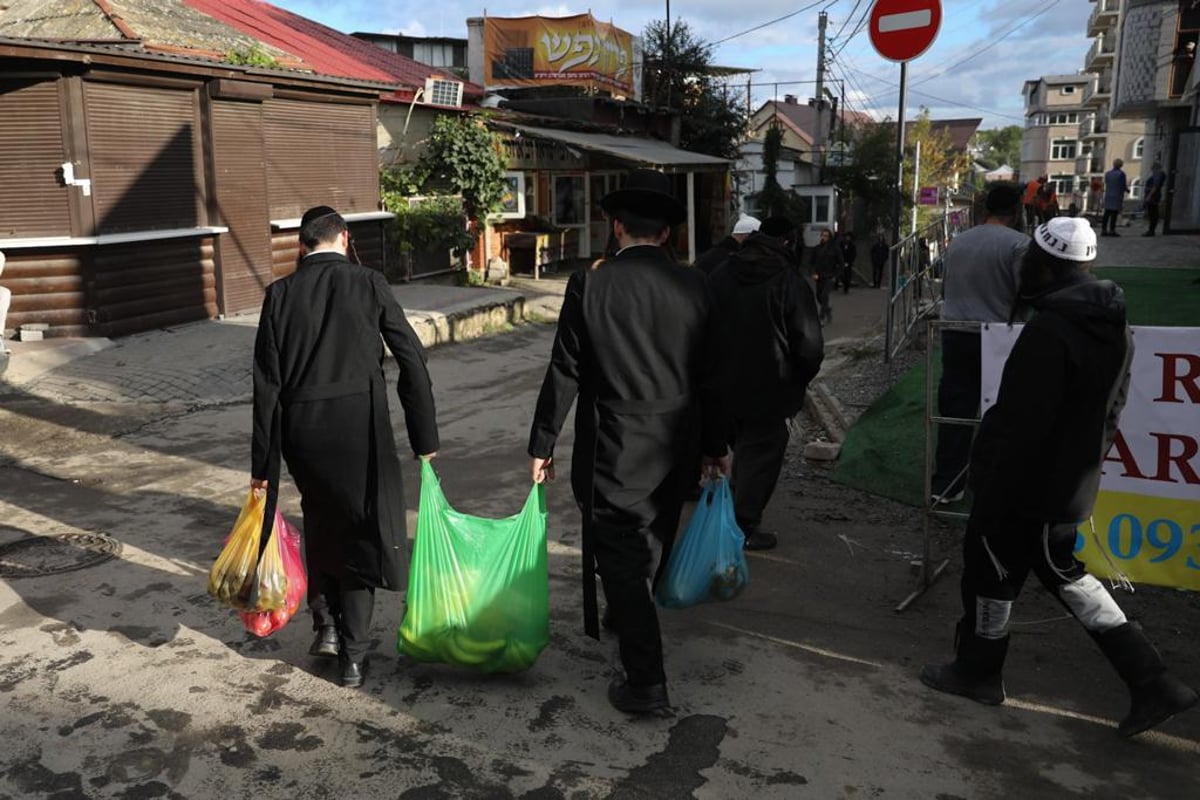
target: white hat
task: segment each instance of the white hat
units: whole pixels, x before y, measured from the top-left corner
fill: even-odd
[[[756,218],[743,213],[739,217],[732,230],[731,235],[737,235],[748,234],[759,230],[761,221]]]
[[[1065,260],[1080,262],[1092,261],[1096,258],[1097,237],[1089,222],[1079,217],[1054,217],[1036,228],[1033,238],[1040,248],[1052,255]]]

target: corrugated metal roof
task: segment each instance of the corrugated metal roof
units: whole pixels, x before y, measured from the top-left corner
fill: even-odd
[[[259,0],[5,0],[0,5],[0,37],[86,43],[105,43],[227,63],[232,53],[257,50],[275,58],[282,69],[311,70],[314,74],[402,87],[397,92],[385,94],[383,99],[410,100],[428,77],[461,80],[446,71],[430,67]],[[464,81],[464,97],[483,97],[483,88]]]
[[[671,171],[672,167],[689,167],[707,170],[722,170],[728,168],[730,160],[680,149],[660,140],[637,136],[627,136],[536,127],[510,123],[496,123],[498,127],[509,128],[528,136],[557,142],[584,150],[616,157],[634,163]]]
[[[460,79],[442,70],[422,64],[396,53],[392,53],[316,22],[258,0],[183,0],[189,5],[229,25],[301,58],[316,71],[325,74],[394,82],[409,87],[409,93],[424,86],[426,78],[433,76],[456,81]],[[481,87],[465,82],[464,96],[483,96]]]

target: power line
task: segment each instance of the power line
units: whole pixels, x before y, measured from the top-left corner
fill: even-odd
[[[967,57],[955,62],[939,72],[916,81],[909,87],[920,85],[946,74],[957,67],[981,55],[985,52],[996,46],[1018,30],[1051,10],[1061,2],[1061,0],[1053,0],[1039,11],[1020,21],[1003,34],[982,47],[975,50]]]
[[[1024,117],[1020,117],[977,106],[960,101],[951,100],[912,89],[910,85],[907,91],[950,106],[968,108],[995,116],[1018,121],[1024,123]],[[891,85],[890,81],[850,68],[856,73],[870,79]],[[882,103],[883,99],[890,98],[894,94],[898,94],[898,87],[884,94],[876,103]]]
[[[795,11],[724,38],[711,43],[710,46],[715,46],[731,40],[770,26],[798,15],[804,12],[812,9],[822,4],[823,0],[819,0]]]
[[[858,10],[861,4],[862,0],[856,0],[855,4],[840,27],[838,29],[833,38],[836,40],[840,37],[843,31],[853,18],[855,14]]]

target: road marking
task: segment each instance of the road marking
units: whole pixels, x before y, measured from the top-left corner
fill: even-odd
[[[783,645],[826,657],[858,664],[880,668],[885,666],[881,663],[855,657],[785,639],[756,632],[719,622],[708,622],[707,624],[745,635]]]
[[[927,27],[932,24],[932,10],[923,10],[880,16],[878,29],[880,33],[885,33]]]
[[[1088,722],[1107,727],[1115,727],[1115,722],[1109,719],[1086,714],[1031,701],[1026,701],[1008,697],[1003,705],[1008,707]],[[1139,735],[1139,741],[1152,741],[1178,751],[1200,755],[1200,742],[1160,732],[1152,729]]]

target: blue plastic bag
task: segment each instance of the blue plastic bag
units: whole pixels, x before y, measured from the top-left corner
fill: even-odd
[[[735,520],[732,496],[727,479],[721,478],[706,485],[689,524],[673,549],[656,589],[656,601],[664,608],[686,608],[700,603],[730,600],[740,594],[748,582],[748,569],[744,551],[744,535]]]

